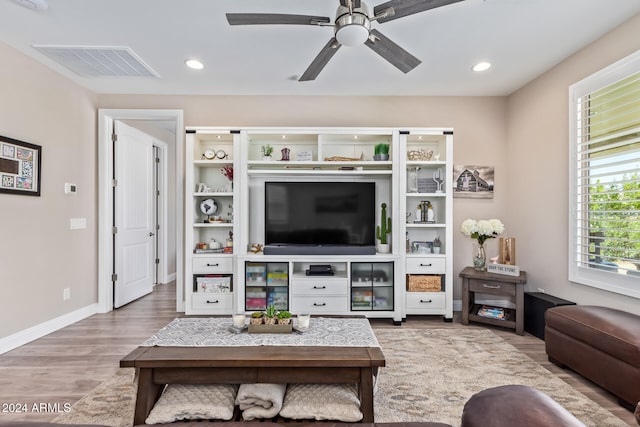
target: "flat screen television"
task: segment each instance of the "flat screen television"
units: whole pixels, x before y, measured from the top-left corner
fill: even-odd
[[[375,183],[371,182],[265,182],[265,254],[301,255],[312,254],[324,255],[363,254],[375,254]]]

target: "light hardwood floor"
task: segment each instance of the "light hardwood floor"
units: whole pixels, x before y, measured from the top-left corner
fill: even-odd
[[[0,422],[24,420],[49,421],[58,416],[57,409],[64,410],[64,404],[73,404],[99,384],[113,375],[118,368],[120,359],[134,349],[143,341],[174,318],[183,315],[175,312],[175,284],[157,286],[153,293],[113,312],[95,315],[0,356]],[[637,425],[631,412],[619,406],[614,397],[602,389],[568,370],[561,369],[547,361],[543,341],[529,334],[519,336],[506,329],[481,325],[468,325],[474,328],[490,328],[508,342],[621,419],[620,425]],[[445,323],[440,316],[412,316],[401,326],[393,326],[390,320],[371,320],[375,327],[450,328],[460,328],[460,317],[456,314],[453,323]],[[44,402],[43,412],[34,412],[34,403],[39,409]],[[19,406],[28,412],[13,413]]]

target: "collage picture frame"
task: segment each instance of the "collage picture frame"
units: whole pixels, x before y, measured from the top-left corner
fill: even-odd
[[[22,141],[7,137],[0,136],[0,193],[36,196],[40,196],[41,188],[41,157],[42,147],[38,145]]]

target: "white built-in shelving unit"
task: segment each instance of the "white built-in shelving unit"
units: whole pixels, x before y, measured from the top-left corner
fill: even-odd
[[[451,189],[453,136],[451,129],[329,128],[248,128],[235,131],[216,128],[188,128],[185,176],[186,195],[185,254],[186,314],[225,314],[254,311],[261,295],[274,295],[280,305],[296,313],[347,315],[352,314],[390,318],[398,323],[408,314],[436,314],[452,319],[452,194]],[[374,182],[376,190],[376,220],[379,225],[381,203],[387,203],[387,213],[392,219],[391,252],[372,255],[266,255],[249,251],[250,245],[264,243],[264,183],[271,181],[345,181]],[[407,293],[406,274],[435,275],[442,278],[442,288],[436,292]],[[226,253],[195,253],[198,243],[208,243],[212,237],[224,245],[229,231],[233,231],[233,250]],[[214,198],[222,206],[220,222],[206,223],[198,205],[207,198]],[[408,213],[415,215],[415,207],[424,200],[429,200],[435,213],[434,222],[416,224]],[[205,292],[198,284],[203,277],[231,278],[229,291]],[[413,242],[432,242],[437,235],[442,244],[439,254],[424,252],[424,244],[419,251],[406,252],[406,235]],[[336,272],[334,276],[313,278],[304,274],[311,264],[330,264]],[[382,142],[390,145],[389,160],[373,160],[374,147]],[[222,150],[229,155],[222,159],[209,160],[202,157],[207,149]],[[220,172],[223,165],[234,167],[233,187],[229,186]],[[433,151],[430,159],[410,160],[407,153],[417,150]],[[433,178],[442,177],[441,192],[431,184],[425,186],[425,179]],[[272,159],[263,159],[262,146],[273,146]],[[409,181],[417,167],[421,192]],[[197,191],[200,183],[206,183],[213,191],[205,193]],[[367,282],[364,273],[368,268],[377,279]],[[266,288],[276,278],[279,289]],[[264,271],[264,284],[258,275]]]

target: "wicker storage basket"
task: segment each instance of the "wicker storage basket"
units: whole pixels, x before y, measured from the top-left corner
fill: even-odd
[[[407,275],[407,292],[441,292],[442,288],[442,283],[443,275]]]

